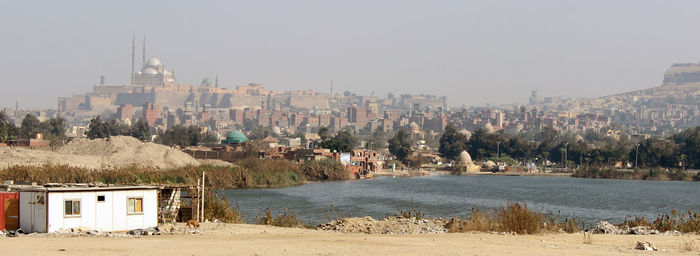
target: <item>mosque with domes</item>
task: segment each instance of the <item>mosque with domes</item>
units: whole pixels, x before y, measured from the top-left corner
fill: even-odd
[[[174,73],[164,68],[165,67],[157,57],[151,57],[143,66],[141,69],[133,74],[133,79],[132,84],[137,85],[147,85],[160,87],[171,86],[175,85],[175,77]]]
[[[108,84],[102,76],[99,84],[93,86],[92,92],[68,97],[58,97],[58,113],[68,114],[77,112],[114,110],[119,106],[125,105],[140,106],[150,102],[160,110],[164,108],[175,109],[191,106],[195,108],[220,109],[241,109],[246,108],[271,109],[294,107],[328,109],[330,94],[315,92],[311,90],[281,91],[266,90],[263,85],[258,83],[251,83],[247,85],[239,85],[232,89],[219,87],[218,74],[215,81],[205,77],[200,84],[190,85],[177,83],[174,70],[168,70],[158,57],[146,58],[145,38],[144,41],[142,61],[141,68],[137,70],[135,41],[132,41],[131,68],[131,79],[128,84]]]

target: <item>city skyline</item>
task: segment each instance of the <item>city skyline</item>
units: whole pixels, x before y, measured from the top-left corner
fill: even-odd
[[[222,87],[230,88],[250,82],[259,82],[274,90],[312,89],[319,92],[330,92],[330,80],[334,81],[335,92],[350,91],[360,94],[431,94],[447,96],[449,106],[526,103],[531,90],[538,90],[542,96],[594,97],[659,86],[663,79],[662,73],[674,62],[698,62],[700,38],[683,25],[700,22],[692,13],[694,2],[671,5],[659,1],[611,3],[602,9],[600,4],[571,2],[543,1],[535,4],[512,2],[507,4],[450,2],[448,6],[414,2],[357,3],[349,4],[314,2],[302,4],[279,3],[273,6],[263,4],[207,2],[189,6],[183,3],[139,3],[135,2],[95,4],[89,2],[47,3],[37,7],[29,3],[13,3],[4,8],[0,24],[7,25],[0,44],[4,57],[0,62],[2,94],[0,108],[13,108],[17,100],[22,108],[56,108],[56,97],[85,93],[105,75],[107,83],[129,84],[132,34],[140,41],[143,36],[147,36],[147,57],[157,57],[178,73],[178,83],[197,84],[204,78],[218,76]],[[142,19],[124,19],[118,13],[129,12]],[[634,12],[618,12],[634,3]]]

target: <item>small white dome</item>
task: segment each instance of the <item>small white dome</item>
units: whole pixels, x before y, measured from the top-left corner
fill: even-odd
[[[458,159],[458,164],[465,165],[473,165],[472,159],[467,151],[463,151],[459,154]]]
[[[458,133],[463,135],[465,136],[467,140],[469,140],[472,134],[471,133],[471,132],[466,129],[462,129],[458,131]]]
[[[142,71],[143,74],[148,75],[157,75],[158,73],[155,69],[151,68],[147,68]]]
[[[485,123],[487,124],[483,126],[484,130],[488,133],[492,133],[496,130],[495,129],[491,123]]]
[[[417,123],[413,122],[409,124],[411,132],[415,133],[419,133],[420,129],[419,125]]]
[[[140,75],[143,73],[141,71],[137,71],[136,74],[136,75]]]

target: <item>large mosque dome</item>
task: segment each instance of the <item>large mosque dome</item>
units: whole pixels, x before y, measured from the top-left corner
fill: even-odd
[[[175,84],[175,77],[173,72],[166,70],[164,66],[160,60],[156,57],[152,57],[143,64],[142,70],[134,72],[132,84],[139,85],[164,86],[170,84]]]
[[[156,68],[161,66],[162,64],[160,60],[156,57],[149,58],[145,65],[147,67]]]

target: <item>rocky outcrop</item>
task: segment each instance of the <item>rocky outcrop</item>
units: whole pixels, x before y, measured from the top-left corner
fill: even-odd
[[[668,69],[664,75],[663,86],[673,85],[678,85],[694,83],[700,83],[700,64],[692,63],[682,63],[678,64],[674,64]]]

